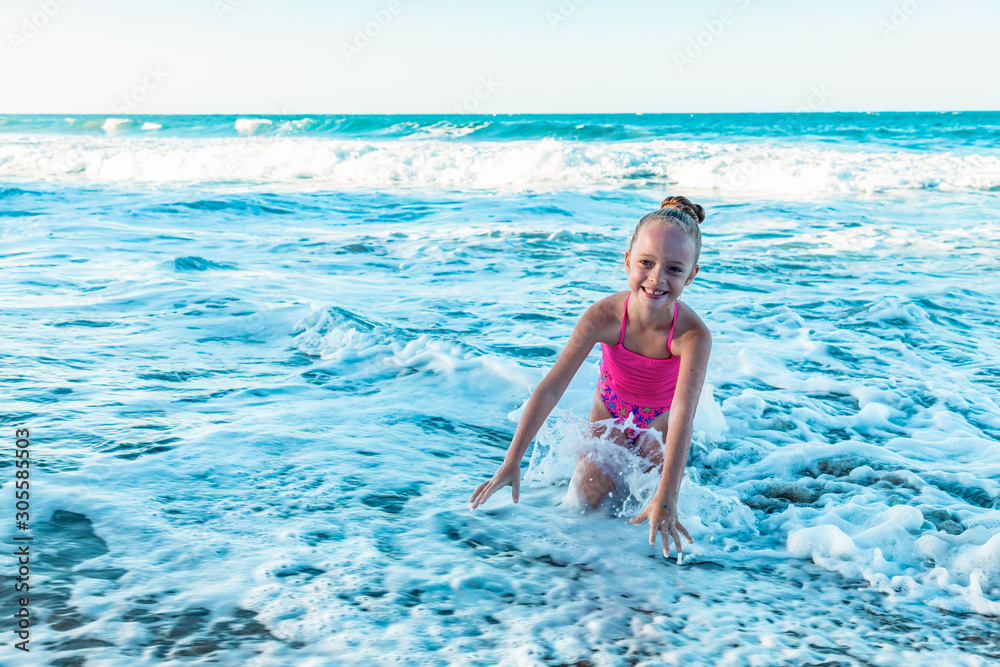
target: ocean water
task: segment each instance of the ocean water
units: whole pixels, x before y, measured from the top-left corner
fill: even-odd
[[[755,664],[989,665],[1000,661],[1000,317],[1000,113],[939,114],[272,117],[239,116],[0,117],[0,267],[4,448],[13,453],[16,428],[31,432],[31,654],[17,651],[7,622],[0,654],[2,665],[568,665]],[[695,539],[681,565],[647,544],[648,526],[630,525],[658,482],[627,456],[619,460],[627,496],[613,508],[584,515],[564,501],[575,454],[590,445],[583,430],[597,371],[596,348],[524,459],[520,503],[506,489],[472,512],[467,499],[502,461],[521,408],[589,304],[626,286],[620,264],[631,227],[667,194],[683,194],[707,207],[701,272],[683,296],[713,330],[714,348],[680,498],[680,517]],[[14,612],[14,461],[0,456],[4,506],[0,599],[5,616]]]

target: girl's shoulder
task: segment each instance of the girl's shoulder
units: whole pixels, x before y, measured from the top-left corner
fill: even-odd
[[[622,291],[603,298],[594,304],[590,309],[595,311],[595,315],[601,318],[604,323],[615,323],[620,324],[624,315],[626,301],[626,297],[629,295],[629,291]]]
[[[705,345],[711,345],[711,334],[707,326],[697,313],[686,303],[678,301],[678,308],[673,339],[675,344],[679,344],[683,347],[693,347]]]
[[[594,332],[595,336],[602,342],[606,342],[610,344],[617,344],[625,305],[625,298],[629,292],[623,291],[604,298],[596,302],[586,310],[581,318],[581,322]]]

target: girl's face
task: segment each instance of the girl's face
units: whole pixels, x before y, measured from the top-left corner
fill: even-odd
[[[633,241],[632,248],[625,255],[625,267],[629,277],[629,287],[633,295],[648,307],[658,308],[671,305],[681,294],[684,288],[692,282],[699,269],[694,259],[694,241],[683,231],[675,227],[654,223],[645,224]]]

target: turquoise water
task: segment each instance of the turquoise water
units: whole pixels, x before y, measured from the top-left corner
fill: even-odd
[[[195,138],[248,136],[279,137],[351,138],[364,140],[401,139],[442,136],[465,142],[533,140],[548,138],[578,141],[645,141],[659,139],[708,140],[747,142],[764,138],[822,142],[869,147],[874,145],[909,149],[968,150],[993,148],[1000,136],[1000,112],[909,113],[885,112],[881,113],[792,114],[658,114],[516,115],[406,115],[324,116],[149,115],[114,118],[98,115],[14,115],[0,118],[0,132],[92,136],[112,134],[138,135],[153,132],[158,136]]]
[[[124,665],[187,664],[201,659],[236,665],[417,664],[990,664],[1000,658],[1000,352],[995,331],[1000,315],[1000,156],[994,147],[1000,113],[651,116],[395,117],[7,117],[0,121],[0,217],[2,229],[4,428],[32,431],[33,663],[3,642],[0,663]],[[583,515],[563,501],[596,377],[596,349],[525,458],[520,504],[503,491],[472,513],[467,499],[501,462],[521,408],[589,304],[625,286],[620,260],[634,221],[667,194],[683,194],[707,207],[700,275],[683,296],[710,326],[715,343],[681,496],[680,517],[696,540],[682,566],[647,545],[648,528],[629,524],[657,483],[632,460],[621,461],[630,495],[615,511]],[[13,609],[12,558],[0,570],[3,609]],[[1,460],[4,497],[13,505],[12,456]]]

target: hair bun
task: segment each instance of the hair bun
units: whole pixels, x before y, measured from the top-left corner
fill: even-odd
[[[671,196],[663,200],[660,205],[660,209],[673,209],[682,211],[691,217],[699,224],[705,220],[705,211],[702,206],[694,203],[685,197],[681,196]]]

